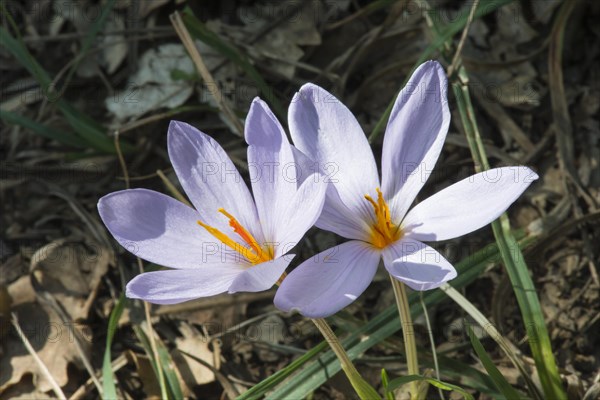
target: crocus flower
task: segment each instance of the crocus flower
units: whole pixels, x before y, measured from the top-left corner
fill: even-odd
[[[364,134],[352,113],[330,93],[312,84],[305,84],[296,95],[289,109],[289,125],[295,147],[320,165],[333,165],[337,167],[331,178],[323,210],[316,226],[351,240],[323,252],[304,262],[289,274],[276,293],[275,305],[286,312],[295,309],[306,316],[316,318],[331,315],[354,301],[372,281],[381,258],[389,274],[415,290],[431,290],[456,277],[456,270],[441,254],[423,242],[451,239],[479,229],[501,215],[538,176],[527,167],[505,167],[482,172],[454,184],[421,202],[408,211],[425,182],[440,154],[450,122],[450,114],[447,102],[447,83],[444,71],[438,63],[430,61],[423,64],[416,70],[405,87],[398,95],[385,132],[381,165],[382,172],[380,181],[374,157]]]
[[[182,122],[171,121],[168,133],[168,153],[179,181],[194,208],[154,191],[143,189],[124,190],[107,195],[99,201],[98,207],[101,218],[115,239],[128,250],[143,259],[173,269],[142,273],[127,284],[126,296],[160,304],[171,304],[226,292],[254,292],[270,289],[280,278],[294,255],[285,255],[313,224],[320,214],[326,191],[326,183],[312,175],[298,185],[292,147],[288,142],[282,127],[263,101],[255,98],[246,120],[245,137],[248,144],[248,163],[254,199],[239,173],[220,145],[209,136]]]

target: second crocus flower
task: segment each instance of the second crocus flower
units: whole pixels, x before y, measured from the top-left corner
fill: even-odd
[[[450,114],[447,102],[447,83],[444,69],[436,62],[430,61],[423,64],[416,70],[405,87],[398,95],[387,126],[383,144],[381,182],[373,155],[364,133],[352,113],[330,93],[313,84],[305,84],[296,95],[289,109],[289,126],[295,146],[311,160],[321,166],[335,165],[335,174],[331,178],[322,214],[315,225],[351,240],[323,252],[307,260],[289,274],[278,290],[275,299],[276,306],[284,311],[296,310],[308,317],[319,318],[331,315],[353,302],[367,287],[375,275],[380,259],[391,276],[416,290],[434,289],[457,276],[455,269],[443,256],[424,242],[451,239],[483,227],[501,215],[538,176],[527,167],[505,167],[479,173],[452,185],[409,209],[431,172],[440,154],[450,124]]]

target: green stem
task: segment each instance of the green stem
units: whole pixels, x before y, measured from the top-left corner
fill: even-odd
[[[365,381],[357,370],[342,346],[339,340],[328,324],[325,319],[319,318],[321,319],[312,319],[312,320],[340,362],[342,368],[359,397],[364,400],[381,399],[381,397],[374,388]]]
[[[419,297],[420,303],[423,310],[423,315],[425,319],[427,327],[428,334],[431,347],[432,355],[436,377],[437,381],[441,381],[438,361],[436,347],[433,335],[433,333],[426,305],[424,299],[422,291],[419,291]],[[444,400],[444,396],[441,388],[438,388],[438,393],[441,400]]]
[[[409,375],[419,375],[418,359],[412,319],[405,285],[390,275],[392,286],[395,296],[401,322],[406,356]],[[411,400],[418,398],[419,389],[417,380],[410,383]]]

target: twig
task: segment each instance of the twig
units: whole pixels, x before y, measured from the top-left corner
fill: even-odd
[[[132,29],[119,29],[102,32],[99,36],[107,37],[108,36],[126,36],[130,38],[136,34],[146,34],[135,39],[142,40],[140,39],[154,40],[157,38],[168,36],[174,36],[175,34],[169,26],[157,26],[155,27],[147,27]],[[71,32],[69,33],[61,33],[53,35],[45,35],[33,37],[34,36],[23,37],[22,39],[24,43],[42,43],[58,41],[73,40],[78,40],[87,35],[87,32]],[[161,35],[151,35],[152,33]],[[112,46],[115,43],[111,43]]]
[[[170,15],[170,19],[182,43],[188,52],[194,63],[198,72],[206,84],[212,85],[209,91],[215,100],[218,106],[224,114],[227,119],[231,122],[236,131],[235,133],[242,137],[244,136],[244,129],[242,124],[239,119],[226,103],[225,99],[212,75],[206,66],[200,54],[179,13],[176,12]]]
[[[78,400],[84,398],[91,390],[94,386],[94,381],[90,378],[74,392],[68,400]],[[114,374],[116,372],[126,365],[128,362],[124,354],[119,355],[112,363],[112,368]],[[101,372],[97,375],[97,379],[102,380]]]
[[[114,143],[117,155],[118,160],[122,170],[126,188],[129,189],[130,187],[129,175],[127,167],[121,150],[119,138],[119,130],[114,131]]]
[[[167,398],[165,378],[160,359],[158,355],[150,313],[150,304],[143,300],[144,313],[147,324],[147,335],[149,339],[153,357],[156,363],[160,389],[162,398]],[[121,149],[119,139],[119,132],[117,129],[114,136],[115,148],[123,174],[126,188],[130,189],[129,173]],[[144,273],[144,269],[142,260],[136,256],[136,258],[140,274]]]
[[[468,32],[471,24],[474,18],[475,12],[479,3],[479,0],[475,0],[472,5],[468,19],[464,29],[463,30],[462,35],[451,63],[447,71],[447,76],[452,76],[460,60],[460,55],[467,37]]]
[[[175,109],[151,115],[147,117],[127,123],[119,128],[120,133],[122,134],[141,127],[147,124],[169,118],[180,113],[189,112],[217,112],[218,110],[214,107],[203,105],[198,106],[187,106],[179,107]]]
[[[225,391],[230,398],[233,399],[239,396],[240,394],[236,387],[231,383],[229,379],[213,366],[204,360],[185,351],[180,349],[177,349],[178,352],[192,359],[211,371],[222,386]]]
[[[82,340],[85,340],[80,332],[76,329],[70,316],[58,300],[56,300],[51,293],[44,289],[42,285],[38,280],[34,273],[30,275],[32,285],[36,294],[38,301],[48,305],[58,316],[63,322],[69,331],[71,336],[74,340],[72,342],[76,349],[85,368],[93,381],[101,398],[103,395],[103,388],[100,382],[96,377],[95,370],[83,347]]]
[[[15,313],[11,313],[11,321],[14,327],[27,350],[37,363],[41,373],[46,377],[52,387],[52,389],[56,396],[60,399],[66,399],[66,397],[58,384],[44,363],[39,357],[35,351],[27,338],[24,334],[18,322],[18,319]]]
[[[192,206],[188,200],[183,195],[173,184],[167,177],[163,172],[163,171],[159,169],[156,171],[156,175],[161,179],[163,183],[171,194],[181,202],[191,207],[193,207]]]
[[[253,293],[243,293],[232,295],[217,296],[213,298],[205,298],[183,303],[171,305],[160,305],[154,312],[155,316],[166,315],[189,312],[205,309],[210,309],[218,307],[223,307],[263,300],[272,299],[275,290],[269,290],[269,291]]]

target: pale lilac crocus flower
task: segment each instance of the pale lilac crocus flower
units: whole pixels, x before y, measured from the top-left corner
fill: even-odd
[[[271,288],[281,277],[294,255],[286,254],[314,223],[321,212],[327,185],[315,176],[310,176],[298,185],[292,149],[279,122],[263,101],[255,98],[246,120],[245,137],[248,144],[248,164],[254,199],[235,166],[220,145],[209,136],[182,122],[171,121],[168,133],[168,149],[170,158],[179,180],[194,209],[166,195],[146,189],[125,190],[109,194],[99,201],[98,207],[101,218],[115,239],[128,250],[143,259],[172,269],[143,273],[131,280],[126,287],[126,297],[142,299],[156,304],[171,304],[226,292],[256,292]]]
[[[289,109],[289,125],[295,147],[320,165],[334,165],[322,213],[315,225],[351,240],[323,252],[304,262],[289,274],[276,293],[275,305],[284,311],[297,310],[303,315],[314,318],[326,317],[340,310],[352,302],[368,287],[376,272],[380,259],[391,276],[415,290],[433,289],[456,277],[456,270],[441,254],[423,242],[452,239],[480,228],[499,217],[538,176],[527,167],[505,167],[479,173],[456,183],[421,202],[408,211],[438,159],[450,123],[450,114],[447,102],[447,81],[443,68],[436,62],[430,61],[423,64],[416,70],[396,100],[385,133],[381,166],[382,172],[380,181],[374,157],[364,134],[352,113],[330,93],[313,84],[305,84],[296,95]]]

